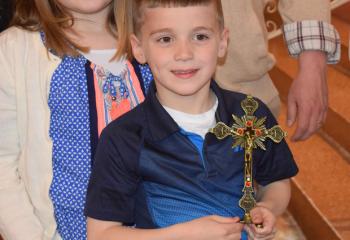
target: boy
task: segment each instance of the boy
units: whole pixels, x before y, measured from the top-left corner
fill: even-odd
[[[86,213],[88,217],[88,239],[131,239],[136,240],[149,239],[156,240],[179,239],[194,240],[247,239],[246,233],[241,234],[243,226],[238,220],[244,213],[237,204],[242,194],[243,180],[243,150],[239,148],[232,149],[232,139],[217,140],[215,136],[206,132],[219,121],[232,125],[231,113],[240,116],[244,114],[239,104],[246,97],[242,94],[222,90],[211,79],[214,73],[218,59],[225,56],[228,40],[228,32],[224,27],[220,0],[134,0],[134,27],[136,35],[130,36],[134,55],[140,63],[148,63],[154,75],[154,82],[144,103],[108,126],[102,135],[97,152],[87,197]],[[262,223],[264,228],[260,229],[253,225],[244,227],[252,239],[271,239],[274,234],[275,216],[283,212],[287,205],[290,197],[289,178],[297,173],[297,168],[285,141],[277,145],[267,140],[266,145],[267,151],[255,150],[254,155],[255,164],[253,171],[259,185],[258,204],[251,212],[254,223]],[[260,106],[256,113],[257,117],[267,116],[266,127],[270,127],[276,123],[272,115],[260,101]],[[135,225],[137,228],[130,228],[125,225]]]

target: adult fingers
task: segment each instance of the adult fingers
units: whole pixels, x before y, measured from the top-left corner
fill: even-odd
[[[290,127],[295,123],[297,114],[297,102],[295,98],[291,96],[288,96],[287,111],[287,126]]]
[[[325,104],[320,102],[312,105],[310,104],[306,106],[302,106],[300,107],[300,111],[298,113],[298,125],[295,136],[294,135],[292,140],[296,141],[300,140],[304,140],[308,138],[317,131],[321,128],[324,123],[326,116],[327,112],[327,108]]]
[[[306,108],[306,107],[299,104],[298,106],[297,104],[297,127],[292,137],[292,141],[296,141],[303,140],[305,136],[305,134],[308,130],[309,126],[310,115],[309,117],[310,111],[310,110]]]

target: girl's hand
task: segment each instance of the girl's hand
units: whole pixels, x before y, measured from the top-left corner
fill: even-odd
[[[239,218],[237,217],[231,218],[233,217],[224,217],[213,215],[204,217],[185,223],[178,225],[182,225],[180,231],[182,236],[188,236],[183,239],[200,240],[241,240],[241,233],[243,228],[243,224],[239,223]]]
[[[249,240],[269,240],[274,238],[276,231],[275,225],[276,223],[276,218],[274,215],[268,208],[260,206],[257,206],[253,209],[252,209],[250,213],[254,224],[250,224],[245,226],[244,228],[248,234],[248,236]],[[262,224],[263,228],[258,228],[255,224]]]

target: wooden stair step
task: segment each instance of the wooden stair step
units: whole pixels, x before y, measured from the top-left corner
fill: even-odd
[[[287,211],[278,218],[276,222],[276,226],[277,232],[274,238],[274,240],[306,240],[306,238],[301,229],[294,218],[289,211]]]
[[[349,76],[350,76],[350,72],[349,51],[349,38],[350,26],[350,22],[347,22],[342,18],[338,15],[333,12],[332,17],[332,24],[335,26],[339,33],[341,41],[341,55],[340,62],[333,66],[343,73]],[[340,8],[343,7],[342,5]]]
[[[350,229],[350,200],[350,188],[347,186],[350,181],[350,164],[344,160],[341,154],[333,148],[330,144],[317,134],[307,140],[302,142],[290,142],[288,138],[287,141],[299,166],[299,174],[293,178],[293,191],[291,203],[289,208],[294,217],[298,222],[304,233],[308,239],[349,239]],[[279,122],[282,127],[290,133],[294,132],[294,128],[289,128],[285,125],[286,119],[286,106],[282,103],[282,110],[279,118]]]
[[[350,98],[349,94],[350,88],[350,75],[339,68],[330,67],[328,73],[329,97],[329,111],[326,123],[320,132],[304,142],[292,143],[288,141],[300,169],[300,173],[292,180],[292,186],[293,192],[289,210],[298,223],[301,227],[307,239],[350,239],[350,193],[350,189],[347,183],[350,182],[350,135]],[[288,129],[285,124],[286,112],[286,101],[289,88],[292,81],[292,76],[295,76],[298,70],[297,61],[290,58],[283,42],[282,36],[269,41],[270,50],[275,56],[277,60],[276,66],[270,73],[272,78],[280,93],[281,98],[284,103],[282,106],[282,113],[279,119],[280,124],[286,129]],[[342,46],[348,48],[348,42],[343,42]],[[294,132],[291,128],[288,133]]]
[[[349,40],[350,22],[345,21],[337,15],[336,16],[333,12],[331,22],[336,28],[340,36],[341,42],[341,44],[348,48],[349,46]]]

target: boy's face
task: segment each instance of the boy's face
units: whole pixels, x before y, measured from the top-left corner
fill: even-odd
[[[170,7],[144,8],[143,22],[138,35],[131,37],[131,41],[135,58],[141,63],[148,63],[154,76],[158,94],[164,97],[191,96],[205,91],[208,92],[210,81],[215,71],[218,57],[224,57],[226,52],[228,33],[226,29],[220,28],[214,3],[206,6]]]

